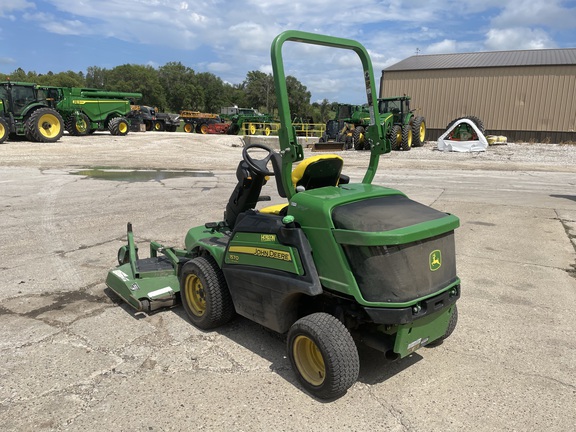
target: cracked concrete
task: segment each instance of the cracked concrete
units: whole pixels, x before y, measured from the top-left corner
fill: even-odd
[[[341,399],[327,403],[312,398],[299,387],[286,356],[284,338],[242,318],[209,333],[190,326],[181,307],[146,315],[136,314],[103,284],[108,270],[115,265],[117,249],[124,244],[126,222],[131,221],[143,255],[150,240],[181,247],[187,228],[220,218],[235,181],[235,170],[241,151],[235,137],[203,136],[173,133],[143,133],[118,139],[102,133],[89,137],[64,137],[56,144],[12,142],[0,146],[0,260],[0,410],[3,431],[162,431],[166,430],[309,431],[415,431],[572,430],[576,422],[576,316],[572,311],[576,300],[576,189],[575,146],[506,145],[475,155],[433,152],[432,145],[383,156],[375,182],[399,189],[416,200],[461,217],[461,226],[456,233],[457,263],[463,289],[459,307],[460,320],[454,335],[437,348],[425,348],[395,363],[368,348],[360,347],[361,370],[359,380]],[[214,177],[187,177],[137,182],[114,181],[71,175],[71,171],[105,166],[127,168],[210,170]],[[368,157],[365,152],[344,152],[346,174],[358,181]],[[270,182],[263,191],[279,203]]]

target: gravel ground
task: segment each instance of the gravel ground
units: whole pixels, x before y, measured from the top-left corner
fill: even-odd
[[[8,142],[0,146],[0,165],[34,167],[42,169],[54,168],[95,167],[93,166],[132,168],[134,152],[138,152],[140,168],[161,169],[204,169],[215,170],[235,167],[240,157],[241,148],[244,144],[242,137],[222,135],[206,135],[160,132],[132,133],[119,138],[106,133],[96,133],[89,137],[77,137],[65,135],[58,143],[44,144],[25,142]],[[449,164],[455,168],[493,170],[523,170],[567,172],[576,171],[576,145],[511,143],[489,147],[486,152],[469,153],[443,152],[436,150],[436,142],[426,142],[423,147],[415,148],[408,152],[395,151],[382,157],[380,164],[382,168],[443,169]],[[365,167],[369,152],[345,151],[346,166]],[[303,146],[314,143],[314,138],[302,142]],[[269,138],[271,144],[277,142],[276,138]]]
[[[458,216],[462,224],[456,231],[458,273],[462,280],[458,327],[451,338],[438,347],[424,349],[397,362],[386,361],[381,354],[362,347],[359,379],[342,398],[328,403],[309,396],[299,385],[287,359],[284,339],[243,318],[208,333],[191,326],[180,306],[148,315],[137,314],[110,292],[104,282],[107,272],[116,265],[116,252],[126,242],[126,221],[131,221],[144,258],[150,240],[180,247],[187,228],[221,218],[236,181],[234,173],[241,156],[242,138],[151,131],[117,138],[105,133],[84,137],[64,136],[57,144],[10,142],[0,145],[0,329],[0,410],[2,431],[274,431],[432,431],[453,432],[534,431],[563,432],[574,429],[576,376],[576,282],[574,270],[576,241],[576,145],[512,144],[491,147],[484,153],[441,153],[432,142],[408,152],[393,152],[382,157],[375,183],[397,188],[415,200]],[[70,173],[102,167],[138,170],[186,170],[186,174],[156,178],[148,173],[128,173],[129,181]],[[363,175],[370,153],[346,151],[344,172],[356,181]],[[266,185],[272,196],[274,181]]]

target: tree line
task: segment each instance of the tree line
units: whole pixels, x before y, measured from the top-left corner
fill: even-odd
[[[69,71],[64,72],[39,74],[34,71],[25,72],[21,67],[8,75],[0,73],[0,82],[5,80],[30,82],[42,85],[64,87],[83,87],[125,92],[139,92],[144,96],[136,103],[158,107],[160,112],[178,112],[184,109],[212,113],[220,113],[221,107],[232,106],[254,108],[273,116],[277,115],[277,103],[272,75],[257,71],[249,71],[241,84],[229,84],[214,74],[207,72],[198,73],[179,62],[170,62],[157,68],[147,65],[125,64],[109,69],[94,66],[88,67],[86,73]],[[292,76],[286,76],[291,113],[295,117],[316,123],[323,123],[334,116],[338,102],[329,102],[326,98],[321,102],[310,103],[311,94],[304,85]]]

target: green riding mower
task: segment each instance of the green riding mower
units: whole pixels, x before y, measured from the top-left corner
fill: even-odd
[[[181,303],[191,322],[200,329],[211,329],[225,324],[239,314],[287,337],[288,356],[300,383],[311,394],[324,400],[342,396],[359,378],[359,357],[357,344],[365,344],[384,353],[389,359],[404,358],[424,346],[438,343],[448,337],[456,327],[457,315],[456,302],[460,295],[460,281],[456,273],[454,231],[459,225],[459,218],[411,200],[400,191],[372,184],[381,155],[392,151],[385,124],[380,121],[371,61],[364,47],[355,41],[289,30],[276,37],[272,44],[271,55],[281,123],[279,152],[262,145],[246,145],[236,171],[237,183],[226,207],[222,221],[211,222],[189,229],[184,240],[184,248],[166,247],[152,241],[149,258],[139,258],[130,223],[128,227],[128,242],[118,252],[119,265],[108,273],[106,284],[136,310],[148,312]],[[342,172],[343,160],[340,156],[325,154],[305,159],[292,125],[282,55],[282,45],[288,41],[312,44],[351,50],[357,53],[362,63],[371,121],[365,132],[371,152],[367,170],[361,182],[355,184]],[[272,175],[280,197],[286,198],[284,204],[257,209],[263,186]]]

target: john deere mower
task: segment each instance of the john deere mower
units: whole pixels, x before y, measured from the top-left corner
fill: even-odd
[[[365,48],[356,41],[295,31],[287,31],[277,36],[272,43],[271,57],[281,122],[279,152],[259,144],[245,146],[236,171],[237,182],[224,212],[223,219],[188,229],[183,248],[167,247],[152,241],[149,258],[139,258],[131,227],[128,223],[128,243],[118,251],[119,266],[109,272],[106,284],[137,311],[149,312],[181,303],[192,324],[201,329],[210,329],[227,324],[237,313],[286,336],[288,356],[297,378],[305,390],[322,400],[342,396],[357,380],[359,373],[358,343],[383,351],[388,359],[404,358],[424,346],[439,343],[451,334],[457,323],[456,302],[460,295],[460,281],[456,273],[454,231],[459,225],[459,218],[411,200],[400,191],[372,184],[381,155],[392,151],[385,124],[380,121],[371,61]],[[292,125],[282,55],[283,44],[288,41],[355,51],[362,63],[370,118],[366,133],[371,153],[367,170],[361,182],[354,183],[342,173],[343,159],[337,155],[324,154],[305,159]],[[278,194],[286,200],[284,204],[257,209],[263,186],[273,175]]]

